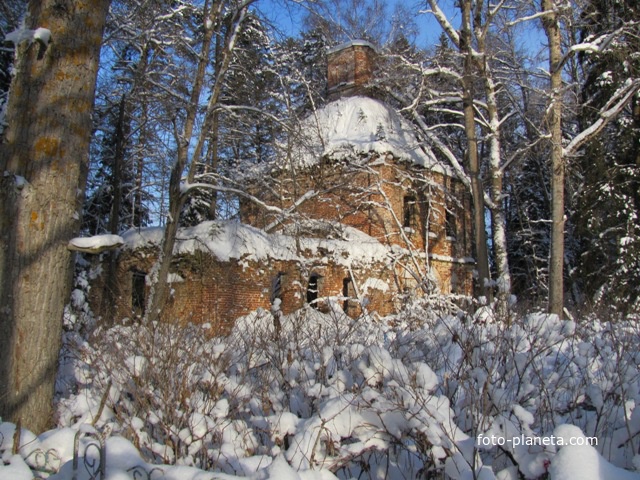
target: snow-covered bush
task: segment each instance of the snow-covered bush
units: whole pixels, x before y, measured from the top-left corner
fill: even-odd
[[[367,316],[352,320],[335,304],[327,314],[309,308],[275,319],[271,312],[260,310],[238,320],[229,337],[214,338],[208,325],[131,324],[96,330],[87,342],[77,337],[67,348],[76,352],[65,370],[75,378],[58,402],[59,424],[69,427],[87,422],[130,439],[148,462],[186,465],[237,475],[248,475],[281,461],[302,472],[316,470],[342,478],[547,478],[557,454],[556,445],[526,445],[524,440],[552,436],[560,424],[574,424],[588,437],[598,437],[597,451],[616,466],[633,469],[639,445],[640,413],[634,408],[640,399],[639,332],[636,322],[604,323],[593,319],[575,323],[544,314],[528,314],[507,323],[498,321],[486,306],[468,314],[447,305],[445,314],[416,303],[398,315],[380,320]],[[503,439],[487,445],[478,438]]]
[[[482,458],[497,472],[503,468],[516,467],[524,478],[538,478],[544,476],[556,450],[552,445],[515,445],[533,439],[550,438],[558,425],[568,423],[578,426],[588,436],[598,438],[598,451],[618,465],[631,469],[638,442],[635,438],[640,424],[633,412],[638,400],[640,377],[637,348],[640,332],[636,322],[602,323],[596,320],[579,323],[559,320],[555,315],[529,314],[508,325],[503,322],[494,322],[483,308],[470,317],[444,317],[420,330],[398,335],[395,342],[399,351],[408,351],[434,369],[441,381],[440,390],[451,402],[456,424],[466,433],[475,438]],[[481,436],[505,440],[503,445],[482,445],[476,440]]]

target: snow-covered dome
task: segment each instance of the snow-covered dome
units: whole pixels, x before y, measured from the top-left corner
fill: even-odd
[[[328,104],[308,117],[303,124],[303,130],[308,147],[300,159],[302,164],[313,165],[323,158],[330,158],[336,160],[354,159],[374,153],[382,155],[391,154],[397,159],[412,162],[418,165],[432,168],[440,165],[432,152],[419,142],[410,123],[401,117],[393,108],[378,100],[362,96],[342,97]]]

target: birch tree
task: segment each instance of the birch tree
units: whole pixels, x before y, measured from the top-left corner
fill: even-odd
[[[463,58],[462,97],[465,131],[467,138],[467,163],[474,202],[474,221],[476,237],[476,247],[481,289],[489,280],[488,267],[484,266],[485,261],[486,241],[484,237],[484,217],[485,203],[491,210],[492,241],[496,274],[498,309],[503,316],[508,313],[508,300],[511,293],[511,276],[509,268],[503,186],[504,166],[500,128],[504,120],[501,116],[498,103],[498,90],[491,64],[493,60],[488,44],[495,18],[500,12],[502,2],[495,6],[483,2],[461,1],[459,5],[462,20],[459,33],[454,27],[435,0],[429,0],[430,10]],[[486,202],[480,174],[482,160],[479,158],[477,137],[480,130],[484,131],[489,153],[487,158],[490,186],[490,196]],[[482,86],[481,93],[476,92],[476,78]]]
[[[465,126],[468,139],[473,139],[477,131],[483,132],[487,150],[486,167],[491,184],[490,195],[483,197],[492,214],[492,243],[498,282],[499,306],[505,304],[510,286],[503,179],[504,175],[525,152],[539,151],[540,143],[547,142],[551,167],[550,191],[551,207],[551,252],[549,256],[549,290],[548,307],[550,312],[561,314],[564,306],[563,285],[565,254],[565,172],[567,159],[579,155],[586,141],[596,137],[602,130],[628,103],[638,89],[637,80],[631,79],[615,91],[602,105],[589,124],[576,128],[563,128],[563,117],[569,114],[564,103],[569,91],[568,84],[570,77],[575,78],[575,55],[579,52],[604,52],[611,48],[622,35],[625,29],[609,30],[582,42],[577,41],[574,34],[581,9],[577,3],[560,4],[552,0],[541,1],[539,12],[528,12],[525,4],[501,2],[495,5],[482,2],[460,1],[461,21],[460,31],[456,30],[435,0],[429,0],[430,9],[452,42],[468,62],[465,72],[468,76],[470,69],[477,74],[477,83],[482,85],[481,89],[469,82],[462,85],[468,92],[462,98],[473,96],[473,111],[468,108]],[[509,81],[508,77],[496,81],[494,66],[505,62],[489,44],[501,35],[516,36],[515,27],[527,21],[530,29],[534,19],[540,19],[547,41],[547,57],[549,62],[546,118],[542,129],[527,128],[528,133],[535,133],[536,137],[530,135],[507,156],[501,143],[501,128],[515,113],[501,105],[499,95]],[[470,95],[468,90],[475,87],[477,91]],[[526,125],[527,120],[523,115],[521,121]],[[469,152],[473,153],[473,147],[469,144]],[[472,113],[475,122],[469,122]]]
[[[4,142],[0,147],[0,267],[0,350],[0,416],[37,432],[45,430],[52,421],[52,402],[61,334],[63,310],[70,294],[73,265],[67,242],[78,233],[87,164],[94,91],[103,27],[109,4],[107,0],[62,3],[52,0],[30,1],[25,29],[12,36],[16,46],[16,71],[11,85]]]

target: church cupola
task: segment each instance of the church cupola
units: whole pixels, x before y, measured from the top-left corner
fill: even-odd
[[[375,46],[369,42],[362,40],[353,40],[330,49],[327,53],[328,69],[327,94],[330,101],[342,97],[366,94],[366,87],[372,78],[377,50]]]

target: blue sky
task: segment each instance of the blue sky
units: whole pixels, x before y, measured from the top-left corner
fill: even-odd
[[[256,4],[256,8],[262,12],[284,33],[290,35],[295,35],[302,27],[302,20],[306,10],[301,4],[303,2],[295,2],[291,0],[259,0]],[[414,1],[410,2],[404,2],[401,0],[389,0],[389,16],[393,11],[394,5],[397,3],[406,5],[413,12],[415,12],[415,21],[420,32],[417,42],[420,46],[429,47],[436,43],[442,30],[432,15],[426,13],[418,14],[421,9],[425,10],[426,1],[418,2]],[[454,3],[452,0],[448,0],[443,3],[442,8],[447,12],[455,12]]]
[[[283,34],[295,36],[302,27],[302,21],[306,11],[303,5],[306,0],[257,0],[256,7],[266,15],[278,28]],[[406,6],[414,14],[413,20],[417,27],[419,34],[416,42],[420,48],[428,48],[437,44],[442,30],[433,15],[426,13],[427,7],[427,0],[388,0],[388,15],[392,14],[396,3]],[[546,41],[540,29],[539,21],[535,20],[521,25],[517,33],[520,46],[529,51],[532,55],[543,54],[537,61],[544,61],[544,46]],[[438,4],[456,28],[459,24],[460,15],[456,6],[456,0],[439,0]]]

